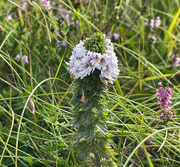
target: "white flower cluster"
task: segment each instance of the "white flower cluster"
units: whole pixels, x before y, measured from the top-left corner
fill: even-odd
[[[70,62],[68,64],[67,62],[69,72],[70,74],[75,76],[76,79],[80,78],[81,79],[82,79],[88,75],[89,75],[94,72],[95,69],[100,70],[100,78],[103,79],[107,80],[111,83],[113,83],[117,78],[120,71],[118,68],[118,62],[114,49],[113,45],[110,39],[107,39],[104,34],[106,47],[105,48],[105,53],[101,54],[102,53],[92,52],[88,50],[84,47],[84,42],[82,41],[80,41],[80,43],[76,45],[72,52],[72,54],[70,58]]]

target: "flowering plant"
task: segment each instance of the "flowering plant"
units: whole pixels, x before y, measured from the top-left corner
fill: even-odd
[[[84,41],[80,41],[79,44],[77,44],[73,50],[72,55],[70,58],[70,63],[68,63],[68,66],[70,74],[74,75],[76,79],[80,78],[81,79],[91,74],[97,69],[100,73],[99,77],[100,76],[101,80],[107,80],[111,83],[117,79],[119,72],[117,65],[118,60],[115,54],[113,45],[110,39],[106,38],[104,34],[96,33],[92,38],[88,38]]]
[[[173,117],[173,113],[171,111],[171,107],[170,107],[172,103],[170,100],[174,99],[172,97],[172,92],[171,88],[168,88],[167,85],[166,81],[164,79],[162,84],[160,81],[159,85],[162,87],[159,88],[154,96],[157,96],[157,100],[159,101],[158,105],[160,108],[161,109],[160,114],[160,119],[164,120],[164,123],[167,123],[169,120],[170,119],[174,118]]]
[[[95,33],[91,38],[87,38],[83,41],[76,45],[72,52],[69,63],[67,63],[68,67],[69,73],[75,77],[74,90],[72,101],[74,105],[74,117],[73,122],[74,126],[77,130],[76,136],[77,142],[77,148],[79,156],[82,158],[88,157],[90,153],[94,153],[95,163],[96,165],[101,166],[100,156],[108,158],[111,152],[111,149],[108,140],[107,136],[108,132],[106,124],[106,118],[104,113],[107,109],[106,110],[107,92],[107,82],[113,83],[117,79],[119,72],[117,61],[118,61],[114,51],[113,45],[110,40],[106,38],[106,36],[101,33]]]

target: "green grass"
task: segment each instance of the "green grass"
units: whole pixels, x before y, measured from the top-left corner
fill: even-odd
[[[113,149],[111,159],[101,158],[103,166],[108,166],[108,162],[112,162],[113,166],[155,166],[176,167],[180,166],[180,78],[180,67],[173,67],[173,63],[171,59],[172,55],[180,55],[179,45],[180,37],[179,28],[180,30],[179,21],[180,5],[179,1],[159,0],[154,1],[144,0],[131,1],[101,0],[96,1],[90,0],[86,3],[82,0],[57,0],[51,1],[51,10],[49,11],[45,8],[41,0],[27,1],[25,10],[21,10],[19,5],[24,1],[10,1],[0,0],[0,98],[0,166],[15,167],[28,166],[32,167],[39,166],[49,166],[53,164],[57,167],[95,166],[93,162],[95,156],[91,155],[86,159],[79,159],[75,145],[75,130],[72,125],[73,113],[73,107],[71,103],[73,79],[68,72],[66,62],[68,62],[73,48],[81,39],[87,38],[97,32],[102,32],[107,35],[109,31],[111,35],[115,32],[120,35],[118,39],[112,39],[119,62],[120,75],[114,85],[109,84],[108,91],[108,109],[105,113],[109,133],[108,138],[110,144]],[[174,119],[165,124],[159,119],[157,101],[156,97],[153,96],[159,87],[158,84],[162,78],[166,78],[173,93],[172,108]],[[161,18],[162,24],[152,32],[143,24],[147,21],[158,16]],[[27,55],[29,59],[29,63],[18,62],[14,59],[18,55]],[[33,116],[28,105],[29,99],[32,99],[35,106],[35,113]],[[157,37],[157,41],[153,45],[148,35],[153,34]],[[59,47],[57,42],[65,40],[68,45]],[[70,25],[64,16],[69,13]],[[151,139],[153,144],[149,145],[146,139]],[[65,7],[61,10],[57,8],[60,4]],[[60,32],[58,36],[54,33],[57,28]],[[7,16],[11,14],[13,19],[8,20]],[[114,9],[116,5],[119,9]],[[146,149],[150,146],[150,151]],[[153,123],[157,120],[157,124]],[[141,149],[143,153],[139,153]],[[153,156],[149,156],[149,152]]]

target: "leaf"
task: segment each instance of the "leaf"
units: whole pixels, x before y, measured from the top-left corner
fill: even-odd
[[[89,100],[86,104],[85,102],[82,108],[84,111],[90,110],[91,109],[93,105],[93,101],[91,101]]]
[[[108,133],[107,127],[105,123],[106,122],[101,122],[96,125],[97,129],[101,131],[104,135],[107,135]]]
[[[86,140],[92,140],[94,137],[94,127],[90,127],[89,125],[89,127],[85,129],[85,136]]]
[[[84,158],[88,156],[89,156],[90,152],[91,154],[92,148],[92,147],[89,141],[84,140],[80,140],[77,146],[77,150],[78,154],[80,157],[80,158]]]

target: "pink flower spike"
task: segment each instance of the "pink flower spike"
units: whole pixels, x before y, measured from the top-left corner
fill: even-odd
[[[160,115],[160,117],[159,118],[163,120],[166,118],[171,119],[173,118],[173,112],[172,114],[171,109],[170,107],[172,103],[173,102],[169,101],[173,99],[171,95],[172,95],[172,90],[170,88],[164,87],[160,87],[157,91],[155,95],[153,96],[157,96],[157,100],[159,101],[158,106],[163,110],[159,113]]]

